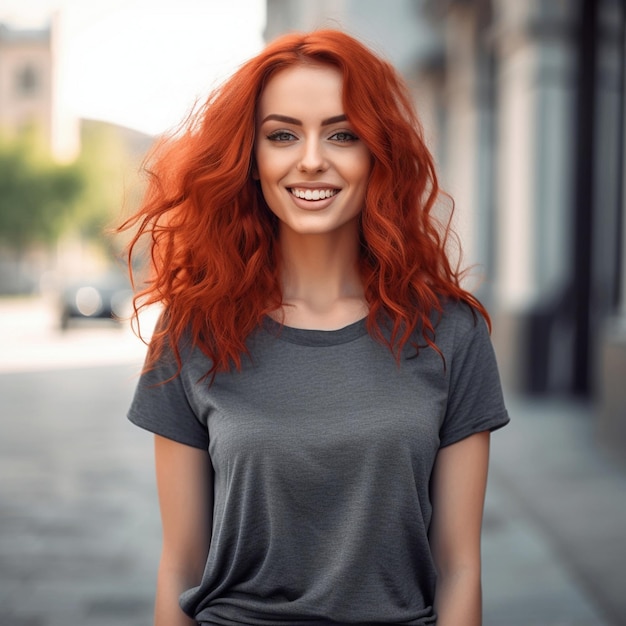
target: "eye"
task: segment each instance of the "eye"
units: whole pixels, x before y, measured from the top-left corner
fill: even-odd
[[[274,142],[287,142],[295,140],[296,138],[294,134],[288,131],[284,130],[277,130],[267,135],[267,139]]]
[[[330,138],[331,140],[343,143],[358,141],[359,138],[353,133],[349,131],[336,131]]]

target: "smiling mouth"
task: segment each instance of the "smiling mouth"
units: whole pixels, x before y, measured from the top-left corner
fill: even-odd
[[[313,189],[291,188],[289,190],[291,194],[300,199],[312,201],[326,199],[330,198],[339,193],[339,189],[333,189],[329,188],[325,189]]]

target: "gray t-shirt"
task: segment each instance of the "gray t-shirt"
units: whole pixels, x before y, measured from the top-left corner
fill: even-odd
[[[463,304],[448,304],[436,328],[436,342],[446,361],[432,348],[406,349],[399,366],[389,350],[368,335],[364,320],[335,331],[304,330],[280,326],[270,320],[248,340],[251,358],[245,361],[241,372],[219,373],[211,386],[205,377],[210,362],[197,348],[185,351],[181,375],[159,386],[177,371],[173,358],[163,357],[157,368],[142,376],[128,416],[135,424],[181,443],[208,450],[214,470],[214,511],[210,550],[202,582],[181,595],[181,607],[200,623],[266,625],[369,624],[424,625],[437,623],[433,607],[436,573],[428,539],[432,511],[428,485],[437,451],[474,433],[499,428],[508,422],[493,351],[484,320]]]

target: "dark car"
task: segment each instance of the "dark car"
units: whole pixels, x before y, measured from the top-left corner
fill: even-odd
[[[86,279],[72,283],[62,290],[60,308],[60,325],[61,329],[67,329],[72,320],[108,320],[117,321],[129,315],[133,293],[127,278],[122,273],[109,273],[104,275]]]

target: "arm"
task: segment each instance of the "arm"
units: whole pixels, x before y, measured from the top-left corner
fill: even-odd
[[[162,549],[158,573],[154,626],[190,626],[197,623],[184,614],[178,603],[179,594],[186,589],[199,584],[206,561],[211,537],[213,487],[212,468],[207,451],[178,443],[156,434],[155,439],[155,457],[157,484],[163,533]]]
[[[431,495],[433,506],[433,515],[430,533],[430,540],[438,573],[435,601],[435,606],[438,616],[437,626],[480,626],[482,621],[481,560],[480,550],[481,528],[487,478],[490,432],[480,432],[440,450],[435,463],[431,485]]]

